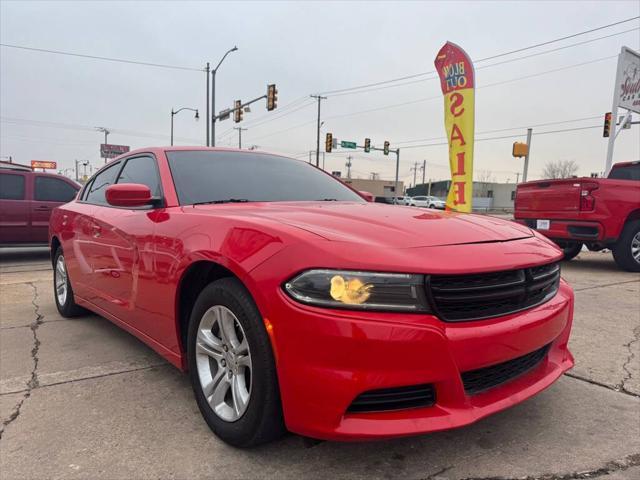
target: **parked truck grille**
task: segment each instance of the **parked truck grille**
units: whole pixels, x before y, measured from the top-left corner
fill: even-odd
[[[465,391],[468,395],[474,395],[514,379],[532,369],[540,363],[545,357],[551,345],[547,345],[539,349],[526,355],[495,365],[475,370],[462,373],[462,379]]]
[[[468,275],[432,275],[428,281],[429,296],[436,314],[444,321],[456,322],[483,319],[510,314],[539,305],[551,299],[558,292],[560,277],[560,264],[554,263],[530,268]]]
[[[368,391],[361,394],[352,402],[347,411],[351,413],[356,413],[375,412],[432,406],[435,402],[435,388],[430,384],[372,390]]]

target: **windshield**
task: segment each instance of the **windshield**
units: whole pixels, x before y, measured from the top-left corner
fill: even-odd
[[[180,205],[187,205],[201,203],[213,203],[259,201],[271,202],[282,201],[348,201],[365,203],[365,200],[339,181],[304,162],[273,155],[245,152],[235,152],[195,150],[191,151],[168,151],[167,156]]]

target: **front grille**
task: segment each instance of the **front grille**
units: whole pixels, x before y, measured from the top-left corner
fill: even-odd
[[[430,384],[400,387],[381,389],[368,391],[361,394],[354,400],[346,412],[353,413],[378,412],[432,406],[435,402],[435,388]]]
[[[484,319],[508,314],[536,306],[549,300],[557,293],[560,279],[560,264],[555,263],[524,269],[467,275],[431,275],[428,280],[428,292],[436,314],[443,320],[452,322]]]
[[[475,370],[462,373],[462,379],[465,391],[469,395],[477,394],[514,379],[532,369],[544,359],[549,349],[550,345],[546,345],[538,350],[512,360],[495,365]]]

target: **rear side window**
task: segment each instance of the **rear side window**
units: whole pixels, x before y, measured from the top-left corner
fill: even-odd
[[[611,170],[608,178],[612,179],[623,180],[631,180],[640,181],[640,163],[636,163],[630,165],[617,167]]]
[[[24,175],[16,174],[0,174],[0,199],[13,200],[22,200],[25,196],[25,179]]]
[[[110,166],[101,172],[97,174],[89,187],[85,200],[90,203],[105,205],[107,204],[105,194],[107,187],[115,183],[116,177],[120,168],[120,162],[119,162]]]
[[[75,196],[78,190],[68,183],[60,179],[48,177],[37,176],[35,179],[35,190],[34,199],[38,201],[49,201],[66,203],[72,200]]]
[[[152,196],[157,197],[161,196],[160,180],[157,169],[155,159],[151,157],[145,156],[132,158],[127,160],[125,165],[120,173],[117,183],[129,183],[142,184],[148,186],[151,191]]]

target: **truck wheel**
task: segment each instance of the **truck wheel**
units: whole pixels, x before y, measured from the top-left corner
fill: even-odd
[[[558,246],[563,250],[564,256],[563,261],[570,261],[579,254],[582,248],[582,242],[566,241],[568,242],[557,242]]]
[[[634,220],[626,224],[620,237],[613,247],[612,251],[614,259],[619,267],[627,271],[640,272],[640,220]]]

